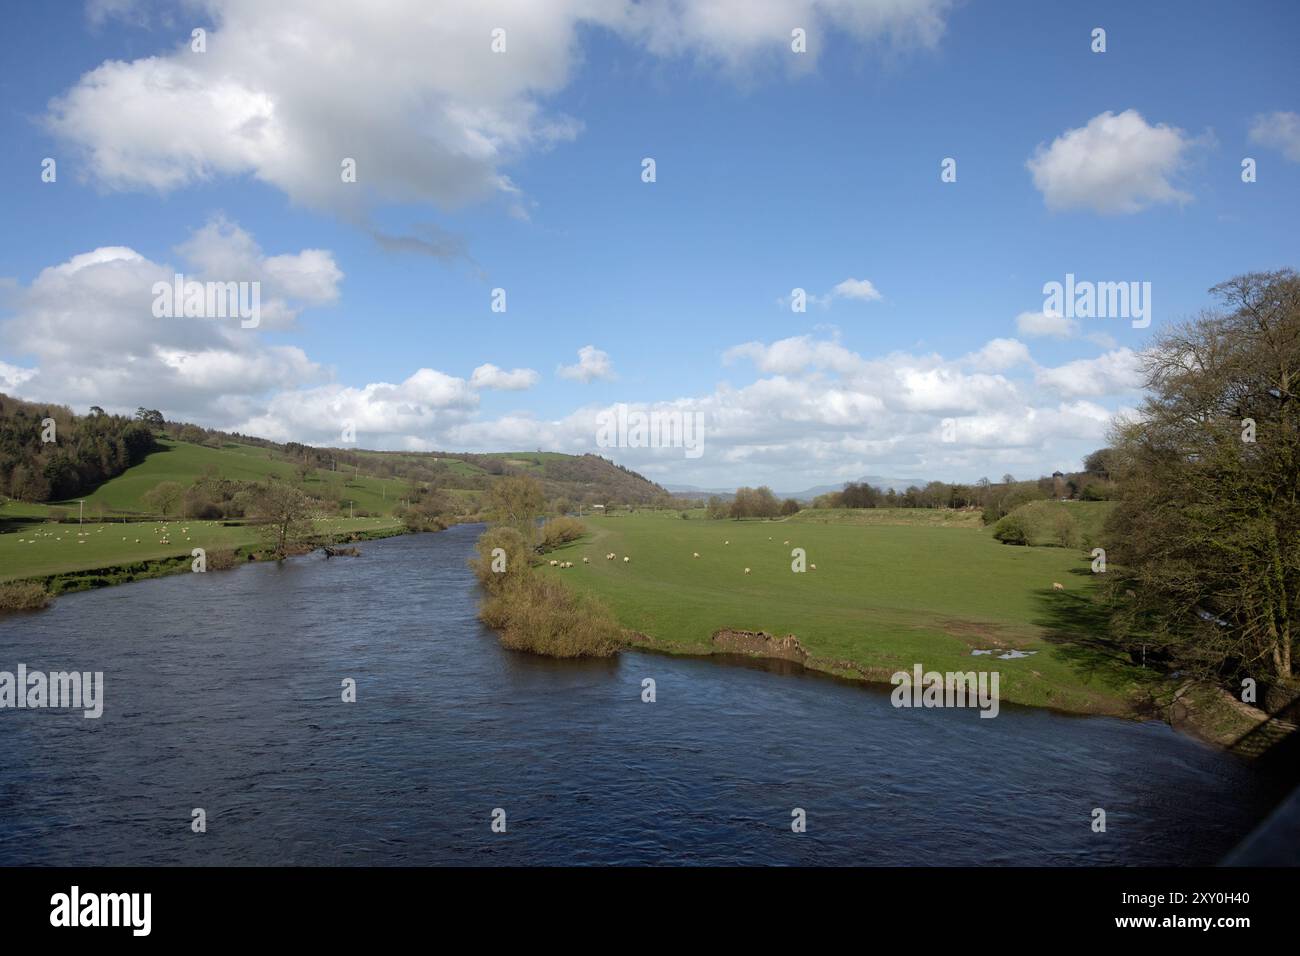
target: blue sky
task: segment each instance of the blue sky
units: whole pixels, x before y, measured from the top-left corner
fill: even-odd
[[[219,2],[163,5],[110,2],[16,7],[2,43],[0,188],[0,391],[84,407],[159,407],[171,417],[277,437],[337,445],[342,421],[354,421],[361,446],[484,450],[525,447],[599,452],[670,484],[766,483],[788,490],[871,474],[965,479],[1066,469],[1104,441],[1107,418],[1138,402],[1136,363],[1151,334],[1211,304],[1205,289],[1239,272],[1296,265],[1295,210],[1300,207],[1300,70],[1293,50],[1300,14],[1294,3],[823,2],[678,4],[675,0],[450,4],[438,19],[411,8],[364,15],[351,4]],[[279,316],[255,330],[151,317],[147,285],[179,268],[208,280],[260,279]],[[1065,278],[1150,282],[1154,322],[1143,331],[1121,317],[1038,324],[1043,284]],[[613,403],[703,414],[706,452],[688,459],[680,449],[596,448],[593,416]],[[433,238],[425,253],[395,251],[375,236]],[[846,280],[868,281],[879,297],[830,296]],[[358,158],[358,183],[335,183],[340,155]],[[802,315],[787,304],[795,286],[816,298]],[[788,30],[807,29],[810,52],[793,54]],[[491,25],[506,27],[507,51],[489,51]],[[191,28],[208,30],[206,52],[189,50]],[[491,289],[506,289],[508,311],[489,311]],[[598,362],[563,376],[585,346]],[[940,182],[942,158],[957,160],[957,182]],[[57,159],[57,182],[41,182],[42,158]],[[1257,160],[1257,182],[1242,183],[1241,158]],[[641,158],[655,158],[657,182],[641,182]],[[1093,27],[1106,29],[1106,52],[1091,52]],[[507,381],[479,368],[526,371]]]

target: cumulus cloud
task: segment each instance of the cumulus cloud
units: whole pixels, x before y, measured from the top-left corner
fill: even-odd
[[[13,294],[13,317],[0,328],[0,338],[14,354],[34,358],[36,365],[5,373],[15,392],[39,399],[133,409],[138,405],[166,408],[201,421],[212,421],[246,408],[251,398],[268,391],[325,379],[324,371],[298,347],[266,344],[257,331],[240,327],[239,319],[161,318],[153,316],[154,283],[171,284],[178,267],[153,262],[128,247],[99,247],[41,271],[30,285]],[[186,278],[202,281],[261,281],[267,286],[262,315],[282,324],[293,321],[301,308],[334,300],[341,275],[328,251],[316,250],[266,257],[246,233],[224,220],[214,220],[178,249],[187,260]]]
[[[870,280],[849,278],[835,285],[831,293],[831,297],[854,299],[866,301],[877,301],[883,298]]]
[[[1070,129],[1054,139],[1050,146],[1040,145],[1027,163],[1035,186],[1043,195],[1049,209],[1087,208],[1102,214],[1131,214],[1160,203],[1183,203],[1193,198],[1170,182],[1183,166],[1193,142],[1183,131],[1161,124],[1149,125],[1137,111],[1130,109],[1117,115],[1107,111],[1093,118],[1083,127]]]
[[[491,363],[477,366],[472,372],[470,383],[474,388],[485,388],[503,390],[525,390],[535,385],[539,380],[540,376],[535,370],[523,368],[506,371]]]
[[[1266,114],[1260,114],[1254,117],[1249,132],[1249,139],[1253,143],[1280,150],[1287,159],[1294,162],[1300,162],[1300,114],[1284,111],[1278,111]]]
[[[1031,312],[1027,311],[1019,314],[1016,320],[1017,329],[1020,334],[1032,338],[1048,337],[1053,338],[1071,338],[1077,334],[1079,327],[1077,321],[1056,313],[1044,311]]]
[[[437,447],[432,437],[471,416],[478,406],[478,394],[469,382],[433,369],[421,368],[399,384],[373,383],[358,388],[332,383],[313,388],[282,391],[272,396],[262,412],[238,424],[234,430],[282,441],[294,439],[337,445],[346,425],[352,425],[359,446],[419,450]]]
[[[587,28],[603,28],[659,56],[695,55],[738,67],[760,51],[788,48],[792,23],[809,29],[815,47],[823,30],[838,29],[859,40],[930,44],[941,34],[949,0],[709,0],[700,3],[681,0],[466,0],[433,8],[424,0],[396,0],[371,6],[344,0],[208,0],[202,5],[212,22],[204,53],[191,52],[188,38],[170,50],[131,61],[105,61],[52,101],[45,119],[50,130],[86,153],[85,167],[103,188],[167,191],[218,177],[250,175],[287,193],[294,201],[356,217],[372,202],[415,202],[450,207],[496,196],[517,216],[528,213],[505,169],[513,162],[579,135],[581,122],[546,105],[566,85],[580,56],[579,37]],[[440,239],[385,236],[388,244],[440,256],[458,251]],[[139,17],[141,7],[123,0],[95,0],[89,11],[94,23],[111,16]],[[356,183],[344,183],[340,174],[343,159],[356,160]],[[506,30],[506,52],[492,52],[491,35],[494,28]],[[202,117],[202,122],[176,123],[177,117]]]
[[[579,349],[578,354],[579,360],[576,364],[559,366],[556,373],[564,378],[587,383],[597,380],[611,380],[615,377],[609,354],[591,345],[587,345]]]
[[[1005,371],[1020,365],[1033,363],[1030,353],[1025,344],[1015,339],[998,338],[986,343],[981,349],[967,356],[963,362],[979,370],[996,372]]]
[[[1142,387],[1141,355],[1128,348],[1119,348],[1095,358],[1075,360],[1055,368],[1042,368],[1037,371],[1036,378],[1039,384],[1066,397],[1100,396],[1134,392]]]

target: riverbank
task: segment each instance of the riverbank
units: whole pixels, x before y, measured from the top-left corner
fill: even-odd
[[[201,548],[206,552],[210,570],[268,558],[259,526],[211,521],[181,521],[75,524],[41,523],[0,535],[0,586],[30,582],[43,586],[52,596],[192,571],[193,549]],[[408,533],[402,525],[391,518],[342,518],[318,520],[318,532],[304,550],[335,544],[378,539]]]
[[[665,514],[589,519],[590,535],[551,554],[568,567],[541,566],[538,571],[600,598],[614,610],[630,647],[683,656],[734,655],[791,662],[811,671],[853,681],[888,685],[893,674],[918,664],[938,672],[998,671],[1002,701],[1063,713],[1163,721],[1218,747],[1230,749],[1269,718],[1210,686],[1186,687],[1115,653],[1089,636],[1105,624],[1092,596],[1096,582],[1086,555],[1073,549],[1008,547],[995,541],[984,527],[863,523],[682,520]]]

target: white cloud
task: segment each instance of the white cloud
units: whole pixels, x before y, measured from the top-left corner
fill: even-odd
[[[474,388],[486,388],[504,390],[523,390],[534,386],[539,380],[540,376],[535,370],[522,368],[507,371],[490,363],[477,366],[472,372],[470,383]]]
[[[1031,312],[1026,311],[1019,314],[1016,320],[1017,329],[1020,334],[1032,338],[1046,337],[1055,338],[1070,338],[1077,335],[1079,327],[1076,321],[1059,314],[1045,311]]]
[[[1075,360],[1055,368],[1040,368],[1036,375],[1037,383],[1066,397],[1098,396],[1120,394],[1136,391],[1142,387],[1141,355],[1128,348],[1119,348],[1095,358]]]
[[[879,301],[882,297],[870,280],[849,278],[836,285],[833,289],[831,295],[837,298],[846,298],[867,301]]]
[[[273,390],[324,380],[325,372],[298,347],[266,344],[257,330],[239,328],[239,319],[156,318],[152,311],[154,282],[172,283],[175,272],[184,270],[187,279],[260,281],[264,284],[263,326],[291,323],[302,307],[334,300],[341,275],[328,252],[317,250],[266,258],[247,233],[223,220],[215,220],[179,248],[192,268],[186,270],[150,261],[127,246],[101,247],[42,270],[28,287],[17,290],[12,297],[13,318],[0,327],[0,337],[14,354],[35,358],[36,366],[5,372],[13,391],[38,399],[132,409],[140,405],[167,409],[210,423],[245,408],[253,397]]]
[[[332,383],[314,388],[279,392],[272,396],[262,412],[236,425],[234,430],[282,441],[294,439],[338,445],[345,425],[350,423],[355,430],[357,444],[362,447],[423,449],[438,447],[434,437],[441,431],[466,420],[478,407],[478,394],[468,381],[423,367],[399,384],[374,383],[358,388]]]
[[[564,378],[587,383],[597,380],[610,380],[615,377],[609,355],[605,352],[591,345],[587,345],[578,350],[579,362],[573,365],[561,366],[557,369],[557,374]]]
[[[1005,371],[1023,364],[1032,364],[1032,358],[1026,345],[1015,339],[1000,338],[991,340],[979,350],[967,356],[963,361],[979,370],[995,372]]]
[[[372,202],[417,202],[449,207],[496,196],[516,215],[527,212],[504,168],[531,153],[577,136],[580,122],[547,107],[550,98],[565,87],[580,56],[579,37],[586,28],[606,28],[660,56],[691,54],[737,68],[764,51],[788,50],[792,24],[803,25],[819,45],[822,31],[839,30],[860,41],[932,44],[941,34],[949,0],[643,0],[464,0],[430,7],[426,0],[393,0],[379,5],[340,0],[207,0],[201,6],[211,23],[204,54],[190,51],[188,30],[172,49],[133,61],[106,61],[52,101],[45,121],[53,132],[86,152],[84,167],[104,188],[168,191],[217,177],[251,175],[306,205],[334,210],[359,220]],[[110,16],[139,17],[139,7],[123,0],[94,0],[89,13],[95,23]],[[357,160],[357,182],[342,183],[339,166],[345,157]],[[492,52],[491,30],[506,29],[506,53]],[[178,124],[176,116],[202,119]]]
[[[1300,114],[1284,111],[1277,111],[1269,114],[1260,114],[1254,117],[1249,133],[1250,142],[1268,147],[1279,149],[1288,160],[1300,163]]]
[[[1139,113],[1131,109],[1117,115],[1107,111],[1089,120],[1084,127],[1066,130],[1048,146],[1040,146],[1026,164],[1049,209],[1089,208],[1101,214],[1135,213],[1155,204],[1187,202],[1192,196],[1175,188],[1170,179],[1180,170],[1193,141],[1180,130],[1161,124],[1150,126]]]

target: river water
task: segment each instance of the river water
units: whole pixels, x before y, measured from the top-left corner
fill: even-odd
[[[1263,815],[1277,791],[1242,763],[1156,723],[1073,717],[1005,705],[993,721],[972,710],[894,709],[885,690],[757,663],[626,653],[608,661],[562,662],[507,652],[475,618],[477,589],[466,563],[479,527],[465,527],[362,544],[361,558],[309,557],[199,575],[181,575],[61,597],[48,612],[0,619],[0,669],[104,671],[106,707],[98,721],[62,710],[0,710],[0,864],[617,864],[650,863],[965,865],[1207,864],[1215,862]],[[644,677],[656,680],[657,702],[640,701]],[[791,832],[793,808],[806,811],[807,832]],[[1093,808],[1107,811],[1106,833],[1091,830]],[[341,701],[343,679],[356,680],[357,702]],[[206,811],[207,832],[191,832],[193,809]],[[505,833],[490,828],[497,808],[505,811]]]

